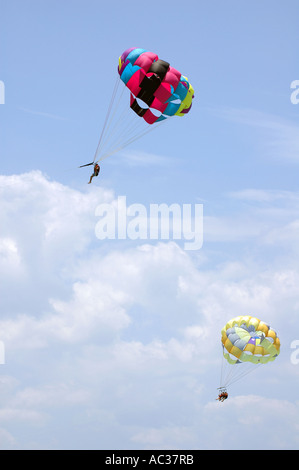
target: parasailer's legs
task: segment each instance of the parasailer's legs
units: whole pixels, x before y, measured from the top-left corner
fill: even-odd
[[[94,176],[98,176],[98,175],[100,171],[100,166],[96,163],[94,166],[94,171],[90,178],[90,181],[87,183],[89,184],[91,183]]]

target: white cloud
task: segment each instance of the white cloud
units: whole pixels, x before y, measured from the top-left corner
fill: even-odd
[[[227,243],[235,243],[250,242],[255,250],[260,249],[261,257],[264,249],[270,246],[277,249],[287,249],[290,254],[293,249],[296,254],[299,248],[298,241],[299,199],[298,192],[250,189],[243,190],[229,193],[224,197],[223,204],[220,215],[215,215],[211,216],[206,214],[204,218],[204,243],[208,242]],[[279,252],[277,251],[275,258]]]
[[[173,450],[185,448],[189,448],[188,444],[192,441],[194,437],[191,429],[187,427],[173,426],[167,426],[163,428],[151,428],[140,431],[135,434],[132,438],[132,442],[143,445],[145,449],[166,449]],[[161,455],[161,462],[163,461],[163,457]],[[181,461],[178,459],[177,463]],[[190,452],[190,457],[192,455]],[[165,458],[165,463],[167,460]],[[174,463],[174,457],[173,460]]]
[[[226,420],[228,419],[235,424],[230,427],[230,439],[226,445],[226,449],[249,449],[253,450],[258,449],[292,449],[297,448],[299,442],[298,435],[298,426],[299,408],[298,403],[255,395],[248,395],[244,396],[236,396],[232,401],[228,401],[221,405],[222,409],[219,409],[219,403],[215,402],[211,402],[206,405],[203,413],[212,420],[214,417],[218,422],[218,426],[215,430],[215,438],[221,441],[227,430]],[[266,433],[260,433],[252,448],[252,436],[256,431],[257,428],[266,430]],[[240,431],[242,429],[242,434],[239,440],[237,435]]]
[[[32,409],[27,410],[23,408],[2,408],[0,411],[0,418],[2,423],[5,424],[5,423],[24,422],[28,424],[26,425],[40,426],[44,425],[47,420],[47,416],[45,413],[36,411]]]
[[[82,193],[49,181],[40,172],[13,177],[15,191],[6,183],[13,180],[3,178],[1,215],[6,222],[2,227],[0,253],[6,263],[6,270],[1,275],[2,281],[6,280],[6,297],[1,297],[0,339],[4,341],[6,350],[6,375],[1,388],[2,407],[0,413],[4,423],[1,430],[6,448],[42,447],[47,445],[34,429],[49,426],[48,446],[59,447],[53,436],[67,427],[72,439],[79,439],[81,447],[105,446],[105,436],[111,436],[109,445],[146,448],[166,446],[170,448],[211,447],[214,441],[213,420],[222,424],[227,415],[221,411],[235,408],[236,418],[241,427],[246,418],[252,427],[257,419],[264,425],[270,413],[262,395],[259,399],[249,397],[248,403],[260,410],[255,418],[241,411],[246,399],[232,396],[222,409],[217,402],[210,403],[219,380],[221,351],[219,341],[220,330],[229,318],[242,314],[254,314],[269,323],[291,342],[298,323],[298,270],[291,264],[262,266],[256,255],[234,259],[232,254],[213,265],[201,265],[201,258],[186,252],[173,242],[127,246],[116,241],[101,243],[94,236],[95,217],[94,209],[101,199],[114,203],[114,193],[103,189]],[[283,413],[287,400],[296,409],[292,393],[279,387],[281,399],[275,398],[278,419],[284,426],[288,419],[297,434],[292,417]],[[297,380],[289,365],[278,372],[286,380]],[[219,434],[219,447],[229,442],[225,435]],[[271,374],[265,373],[263,388],[269,386]],[[285,203],[293,214],[290,194]],[[61,436],[63,446],[72,445],[66,437]],[[24,422],[30,429],[30,439],[24,429]],[[288,445],[292,447],[297,439],[295,435]],[[80,422],[80,426],[73,428],[73,420]],[[270,436],[265,445],[271,447]],[[228,434],[235,430],[229,425]],[[251,446],[257,441],[250,437]],[[240,235],[240,243],[247,239]],[[288,364],[286,356],[281,361]],[[287,313],[288,325],[284,322]]]
[[[87,390],[81,389],[72,389],[71,386],[64,383],[52,385],[46,385],[41,388],[36,388],[28,387],[18,392],[13,399],[12,402],[14,406],[20,409],[34,408],[41,409],[42,407],[51,408],[52,406],[56,407],[60,406],[61,408],[85,402],[89,395]]]
[[[0,428],[0,450],[10,450],[14,448],[16,444],[16,440],[15,439],[7,430]]]
[[[20,271],[21,267],[21,258],[18,249],[17,243],[11,238],[2,238],[0,241],[0,260],[3,271],[8,272],[6,273],[13,272],[15,276]]]

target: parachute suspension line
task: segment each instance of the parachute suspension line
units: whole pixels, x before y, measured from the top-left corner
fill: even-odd
[[[96,159],[99,152],[101,143],[105,130],[107,123],[108,122],[115,98],[117,94],[118,89],[120,80],[119,81],[119,77],[117,77],[116,80],[111,98],[106,116],[103,127],[101,133],[97,148],[94,156],[93,162],[95,162]]]
[[[108,153],[110,154],[115,153],[115,149],[122,148],[122,144],[126,138],[126,140],[132,139],[133,130],[136,135],[142,130],[142,125],[147,127],[152,127],[145,123],[143,119],[138,119],[134,112],[132,111],[127,102],[128,96],[125,96],[125,101],[121,103],[126,87],[122,86],[122,90],[119,94],[119,85],[121,81],[117,76],[117,81],[115,85],[109,107],[95,154],[93,162],[94,163],[101,152],[102,156],[97,162],[102,161]],[[115,116],[118,111],[118,114],[115,118]],[[112,142],[112,145],[107,145]],[[115,137],[117,134],[117,140]]]
[[[103,136],[103,142],[102,149],[106,144],[107,146],[107,141],[109,141],[113,135],[113,129],[117,128],[118,124],[121,123],[127,113],[127,111],[126,106],[120,106],[122,97],[124,93],[125,87],[123,87],[119,97],[117,101],[114,104],[115,109],[114,109],[113,113],[110,117],[108,125],[104,135]],[[117,111],[122,108],[124,108],[123,109],[121,113],[115,121],[115,115]],[[112,131],[111,129],[112,123],[113,124]],[[118,79],[118,80],[120,84],[120,79]],[[116,94],[115,96],[114,100],[116,98]]]
[[[138,118],[128,105],[127,104],[127,100],[124,105],[124,109],[110,130],[110,134],[106,133],[101,152],[103,156],[97,161],[101,161],[107,157],[107,154],[111,155],[115,153],[141,137],[154,129],[163,123],[163,120],[155,124],[151,125],[147,124],[142,118]],[[114,144],[109,147],[108,142],[112,140]],[[104,147],[108,145],[108,149],[104,151]],[[173,116],[170,116],[167,120]],[[123,90],[125,90],[124,86]]]
[[[235,383],[244,377],[257,369],[262,363],[255,364],[242,362],[238,364],[227,364],[223,356],[222,361],[222,366],[224,363],[224,367],[221,368],[221,380],[220,385],[223,387],[227,387]]]
[[[230,381],[230,377],[234,372],[235,374],[235,370],[233,370],[233,367],[229,368],[223,356],[222,360],[223,366],[221,373],[221,381],[220,386],[223,387],[227,387]]]
[[[222,388],[223,382],[224,365],[224,357],[222,353],[221,368],[220,381],[219,388]],[[223,344],[222,347],[223,349]]]
[[[129,145],[158,127],[165,121],[170,120],[171,116],[166,119],[150,125],[142,118],[137,116],[128,104],[129,96],[124,92],[128,90],[124,84],[120,92],[120,83],[122,83],[119,77],[117,77],[101,133],[92,164],[100,162],[112,155],[118,152]]]
[[[221,372],[221,376],[220,387],[227,387],[230,383],[231,377],[237,373],[238,369],[237,368],[238,364],[234,364],[234,365],[228,363],[225,358],[224,355],[224,347],[222,343],[222,353]]]
[[[255,364],[252,368],[248,363],[249,367],[248,370],[245,370],[238,373],[240,374],[234,375],[236,376],[232,375],[229,382],[228,381],[228,385],[231,385],[242,379],[244,377],[256,370],[258,367],[262,365],[262,363],[257,363],[259,364]]]
[[[127,125],[120,131],[117,139],[115,139],[113,147],[109,149],[109,151],[104,152],[104,155],[113,151],[113,154],[116,148],[120,150],[131,143],[149,132],[155,128],[159,124],[151,126],[147,125],[144,129],[144,122],[141,122],[141,118],[137,119],[137,116],[131,115],[132,121],[129,121]]]
[[[103,154],[107,153],[107,150],[104,150],[112,140],[114,148],[120,144],[132,129],[136,128],[140,123],[133,114],[131,109],[124,108],[123,112],[119,116],[110,130],[110,134],[108,131],[103,142],[102,149]],[[117,134],[117,138],[115,137]]]
[[[224,386],[226,387],[231,384],[232,381],[234,376],[241,372],[235,367],[238,367],[239,363],[237,366],[236,364],[230,368],[229,372],[225,378],[224,382]]]
[[[157,125],[150,126],[150,128],[139,134],[130,138],[130,139],[120,145],[120,146],[113,149],[102,156],[98,161],[98,162],[102,161],[107,158],[118,152],[132,143],[140,138],[146,134],[147,134],[155,129],[161,125],[164,121],[162,121],[156,124]]]

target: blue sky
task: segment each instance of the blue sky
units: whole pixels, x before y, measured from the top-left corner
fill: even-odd
[[[299,105],[291,102],[291,83],[298,79],[298,2],[242,1],[136,2],[78,0],[0,1],[1,17],[0,80],[5,86],[5,104],[0,104],[1,204],[0,253],[1,263],[0,338],[5,349],[5,363],[0,365],[0,449],[299,449],[298,359],[295,342],[299,339],[298,296],[299,274],[299,202],[298,179],[299,157]],[[93,159],[117,75],[118,58],[125,49],[135,46],[153,51],[187,76],[196,91],[193,106],[187,117],[172,119],[123,150],[102,162],[100,177],[87,186],[90,170],[76,167]],[[203,204],[203,248],[186,251],[183,240],[99,240],[96,235],[97,209],[103,203],[116,207],[119,196],[126,196],[127,205],[140,204],[147,209],[152,204]],[[270,324],[281,336],[282,350],[276,361],[245,377],[231,387],[229,399],[221,405],[215,401],[221,366],[220,328],[231,318],[240,315],[253,315]]]

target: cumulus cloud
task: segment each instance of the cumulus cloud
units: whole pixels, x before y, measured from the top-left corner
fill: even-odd
[[[219,404],[210,400],[219,381],[221,353],[219,342],[219,331],[229,318],[242,314],[256,314],[288,336],[290,331],[284,327],[285,311],[295,329],[299,302],[297,291],[299,275],[293,265],[273,266],[260,270],[260,259],[244,257],[235,260],[231,252],[213,266],[173,242],[139,243],[101,242],[95,238],[95,208],[100,201],[115,203],[115,193],[103,188],[82,193],[51,181],[38,171],[23,175],[1,178],[0,186],[2,194],[1,216],[5,223],[1,228],[0,240],[1,278],[2,283],[0,337],[5,344],[6,364],[0,366],[6,375],[2,379],[0,415],[3,423],[0,433],[6,448],[35,447],[75,447],[75,441],[82,447],[107,448],[113,442],[114,447],[167,448],[209,448],[213,439],[212,419],[224,423],[232,409],[225,405],[218,417]],[[248,399],[260,411],[256,414],[264,425],[269,409],[262,397]],[[235,397],[230,406],[235,403],[238,422],[251,418],[242,412],[242,398]],[[278,419],[284,424],[288,418],[278,408],[285,409],[285,399],[274,398]],[[39,435],[33,429],[49,426],[50,437]],[[280,374],[296,377],[292,370],[285,368]],[[72,429],[70,439],[63,437],[64,429]],[[33,434],[27,440],[24,422]],[[227,442],[225,435],[220,435],[219,447]],[[298,405],[289,398],[295,413]],[[215,218],[219,227],[223,227],[221,218]],[[61,444],[51,437],[61,435]],[[265,373],[265,384],[272,377]],[[290,210],[288,224],[295,212]],[[266,213],[270,224],[271,216],[271,211]],[[281,362],[287,365],[287,356]],[[202,422],[207,424],[203,433]],[[247,239],[240,234],[240,241]],[[74,419],[80,426],[73,426]]]
[[[297,259],[299,247],[298,241],[299,201],[298,192],[250,189],[246,189],[241,191],[231,192],[224,197],[220,213],[216,215],[206,214],[204,218],[204,243],[215,243],[220,244],[224,247],[234,246],[235,252],[240,245],[244,251],[237,251],[240,259],[250,251],[249,258],[260,257],[266,267],[267,257],[270,253],[272,267],[277,260],[280,267],[286,263],[289,267],[292,263],[291,259]]]
[[[203,413],[210,418],[214,417],[218,425],[215,429],[215,438],[222,442],[226,442],[225,449],[250,449],[251,436],[255,433],[257,428],[266,430],[267,437],[262,433],[258,433],[258,438],[256,439],[254,449],[293,449],[298,447],[298,412],[299,414],[298,402],[293,403],[287,400],[280,400],[273,398],[269,398],[257,395],[251,395],[241,396],[235,396],[233,403],[228,400],[219,415],[219,408],[216,403],[211,402],[206,405]],[[229,418],[235,425],[229,426],[230,432],[230,439],[226,441],[225,436],[227,429],[227,424],[226,419]],[[242,435],[238,439],[238,433],[242,428]]]

